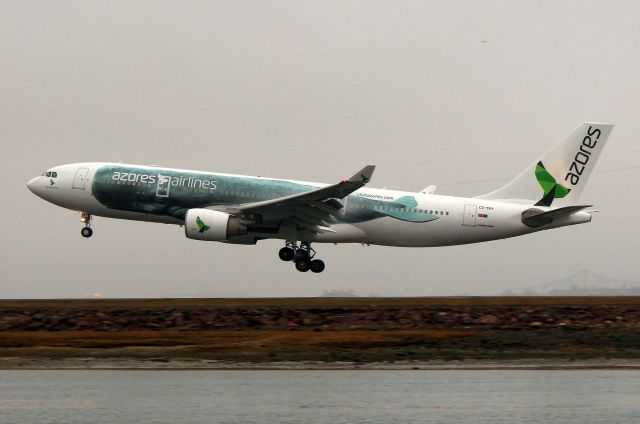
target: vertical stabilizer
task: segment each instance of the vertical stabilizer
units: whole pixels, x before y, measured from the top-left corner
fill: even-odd
[[[477,197],[482,199],[501,200],[533,204],[539,206],[548,206],[559,207],[575,205],[590,175],[612,129],[613,124],[606,124],[585,122],[572,131],[565,140],[557,145],[528,167],[515,178],[504,186],[492,192]]]

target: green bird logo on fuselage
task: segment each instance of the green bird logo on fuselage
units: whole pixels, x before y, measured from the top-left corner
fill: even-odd
[[[209,229],[210,227],[203,222],[199,216],[196,219],[196,225],[197,225],[199,229],[199,233],[203,233]]]
[[[545,168],[541,161],[536,165],[535,174],[537,180],[544,192],[543,197],[534,206],[550,206],[555,198],[563,198],[568,195],[571,190],[556,182],[556,180]]]

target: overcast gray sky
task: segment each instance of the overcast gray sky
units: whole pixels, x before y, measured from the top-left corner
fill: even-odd
[[[0,1],[0,117],[1,163],[4,176],[0,255],[0,298],[85,297],[99,291],[106,297],[226,296],[309,296],[330,289],[352,289],[360,295],[425,295],[486,294],[543,283],[583,270],[639,282],[640,121],[640,1],[479,1],[193,2],[148,1]],[[315,245],[328,267],[324,274],[302,274],[276,257],[281,241],[264,241],[255,246],[235,246],[186,240],[181,227],[95,218],[93,239],[82,239],[78,214],[42,201],[25,188],[26,181],[52,165],[82,161],[116,161],[325,182],[347,177],[368,163],[378,165],[371,186],[415,191],[436,183],[440,194],[474,196],[491,190],[510,179],[585,119],[617,124],[581,198],[601,210],[592,223],[507,240],[457,247],[411,249],[353,245]]]

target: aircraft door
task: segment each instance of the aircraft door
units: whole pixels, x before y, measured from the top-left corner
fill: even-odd
[[[78,168],[75,175],[73,182],[72,188],[75,189],[79,189],[84,190],[85,188],[89,168]]]
[[[477,205],[466,204],[464,207],[463,223],[461,224],[464,226],[476,226],[477,212]]]
[[[169,197],[169,193],[171,181],[171,177],[169,176],[165,176],[158,174],[158,180],[156,194],[157,197]]]

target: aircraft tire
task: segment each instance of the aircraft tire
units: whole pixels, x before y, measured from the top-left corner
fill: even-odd
[[[311,262],[307,259],[300,259],[302,260],[297,260],[295,263],[295,267],[298,271],[302,272],[306,272],[310,270],[311,266]]]
[[[81,229],[81,235],[86,238],[88,238],[92,236],[93,234],[93,230],[89,227],[85,227]]]
[[[324,271],[325,267],[325,265],[324,261],[317,259],[312,261],[311,260],[310,267],[311,271],[315,273],[319,273]]]
[[[278,254],[280,259],[283,261],[290,261],[294,259],[295,253],[293,249],[288,247],[284,247],[280,249]]]

